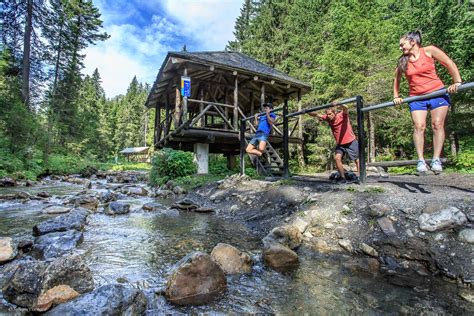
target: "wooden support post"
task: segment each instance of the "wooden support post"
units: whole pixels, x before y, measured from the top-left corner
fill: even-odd
[[[182,118],[183,122],[187,121],[188,119],[188,99],[187,97],[183,97],[183,109]],[[183,76],[187,76],[187,68],[188,67],[184,66]]]
[[[159,104],[160,103],[158,103],[155,109],[155,120],[154,124],[155,130],[153,143],[154,147],[160,139],[161,137],[161,133],[162,129],[161,124],[161,108]]]
[[[288,112],[288,99],[285,99],[284,103],[283,114],[283,151],[284,155],[283,164],[283,177],[287,178],[288,176],[289,178],[289,139],[288,116],[287,118]]]
[[[170,114],[170,97],[168,93],[167,96],[167,100],[165,112],[165,126],[163,134],[164,137],[169,133],[171,121]]]
[[[263,82],[262,81],[261,88],[260,104],[260,108],[258,112],[261,112],[263,109],[263,105],[265,102],[265,86]]]
[[[233,115],[234,119],[233,118],[234,124],[234,130],[237,131],[238,131],[238,76],[235,76],[234,96],[234,111]]]
[[[250,94],[251,105],[250,112],[250,116],[254,116],[255,112],[255,104],[254,95],[252,91]]]
[[[227,168],[230,170],[234,170],[235,166],[236,168],[237,159],[236,161],[237,156],[235,155],[228,155],[227,158]]]
[[[245,173],[245,164],[244,159],[246,144],[245,135],[246,125],[246,121],[242,120],[240,123],[240,131],[239,135],[240,141],[240,175],[244,175]]]
[[[179,86],[179,82],[176,86],[175,93],[176,93],[175,98],[175,104],[174,123],[174,129],[177,129],[180,124],[181,110],[181,98]]]
[[[199,122],[199,127],[203,128],[204,126],[205,128],[205,120],[204,116],[202,116]],[[204,90],[203,86],[201,86],[200,91],[200,98],[202,102],[204,99]],[[199,107],[200,114],[203,113],[204,108],[204,104],[200,102]]]
[[[228,91],[227,87],[225,88],[224,89],[224,103],[227,104],[228,104]],[[228,118],[228,109],[226,106],[224,110],[224,115],[227,120]],[[224,122],[224,127],[227,131],[228,128],[228,125]]]

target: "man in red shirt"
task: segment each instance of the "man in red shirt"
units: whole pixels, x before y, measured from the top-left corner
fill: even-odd
[[[342,162],[342,158],[346,153],[348,155],[351,161],[355,160],[358,174],[359,170],[359,159],[358,143],[349,120],[348,109],[346,105],[339,105],[339,108],[343,111],[337,112],[336,106],[337,102],[333,102],[333,107],[326,109],[326,114],[320,114],[313,112],[309,112],[308,114],[319,119],[321,121],[326,121],[329,125],[336,140],[335,157],[336,164],[339,174],[335,179],[337,181],[344,181],[343,174],[346,178],[350,178],[349,174],[345,173]],[[350,180],[358,180],[356,179],[347,179]]]

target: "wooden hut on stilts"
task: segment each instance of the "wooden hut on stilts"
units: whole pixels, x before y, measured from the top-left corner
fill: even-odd
[[[302,95],[310,90],[309,85],[272,68],[242,53],[225,51],[215,52],[192,52],[183,51],[168,53],[160,69],[146,102],[147,107],[156,109],[154,143],[155,148],[169,147],[175,149],[194,152],[198,165],[198,173],[208,173],[208,153],[221,153],[227,157],[229,167],[235,166],[240,150],[239,131],[242,118],[259,113],[264,102],[272,102],[275,108],[292,98],[299,101]],[[277,151],[283,144],[282,120],[277,120],[269,140],[271,147],[266,149],[273,155],[272,174],[277,174],[284,167]],[[302,135],[301,118],[296,118],[288,132],[290,143],[302,144]],[[246,138],[250,139],[255,130],[252,125],[247,123]]]

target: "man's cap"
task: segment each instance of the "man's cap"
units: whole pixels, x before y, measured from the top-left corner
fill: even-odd
[[[263,107],[270,107],[268,108],[273,109],[273,107],[272,103],[265,103],[264,102]]]

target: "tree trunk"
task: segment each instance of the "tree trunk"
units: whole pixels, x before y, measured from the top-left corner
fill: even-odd
[[[30,92],[29,94],[30,86],[30,54],[31,44],[32,22],[33,0],[28,0],[27,2],[26,19],[24,37],[23,57],[22,78],[22,95],[23,101],[28,108],[30,108]]]

